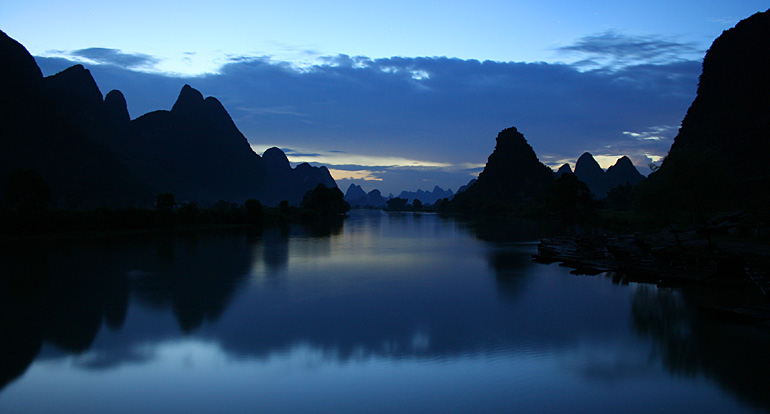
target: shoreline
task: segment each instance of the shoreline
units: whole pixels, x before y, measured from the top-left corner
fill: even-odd
[[[573,269],[571,274],[593,276],[604,274],[613,279],[613,283],[625,284],[632,283],[653,284],[660,288],[689,288],[715,292],[718,299],[697,304],[698,313],[736,323],[759,326],[770,330],[770,246],[763,243],[743,239],[721,238],[710,242],[698,237],[694,233],[679,235],[679,242],[663,233],[651,235],[595,236],[564,236],[542,239],[538,244],[538,252],[532,256],[535,262],[548,264],[555,263]],[[729,299],[721,298],[726,291],[739,293],[739,299]]]

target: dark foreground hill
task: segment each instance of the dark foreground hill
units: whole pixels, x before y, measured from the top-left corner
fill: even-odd
[[[644,208],[661,213],[684,212],[694,216],[705,217],[714,213],[741,210],[767,212],[770,205],[770,176],[768,172],[766,158],[770,150],[770,33],[770,12],[756,14],[742,21],[715,40],[705,57],[696,97],[683,120],[680,131],[659,170],[651,174],[643,187],[642,202]]]
[[[34,60],[24,47],[0,31],[0,179],[4,180],[11,172],[21,169],[34,169],[42,175],[53,191],[55,203],[61,207],[92,206],[106,200],[116,204],[123,204],[139,200],[149,191],[118,158],[105,147],[94,142],[84,129],[78,127],[77,120],[58,110],[57,98],[51,94],[41,73]]]
[[[158,193],[174,193],[178,201],[189,201],[205,205],[221,200],[241,203],[250,198],[259,199],[263,204],[274,205],[283,199],[298,205],[304,194],[320,184],[333,188],[336,184],[326,168],[304,164],[292,168],[282,150],[271,148],[262,158],[253,151],[220,102],[214,97],[205,97],[189,85],[185,85],[171,111],[155,111],[130,121],[123,94],[113,90],[104,98],[89,71],[79,64],[45,79],[32,57],[22,45],[0,31],[0,181],[18,169],[33,169],[41,175],[50,188],[53,206],[63,208],[91,208],[101,206],[124,206],[151,207]]]

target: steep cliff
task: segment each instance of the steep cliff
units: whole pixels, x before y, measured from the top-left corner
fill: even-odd
[[[770,78],[767,74],[770,67],[770,12],[762,12],[745,19],[716,39],[705,56],[696,98],[688,110],[678,135],[659,170],[651,174],[645,185],[642,206],[659,211],[683,211],[700,215],[733,210],[767,210],[770,202],[770,176],[767,172],[765,157],[770,148]]]

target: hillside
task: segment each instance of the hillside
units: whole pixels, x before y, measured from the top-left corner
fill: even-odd
[[[716,39],[705,56],[696,98],[688,110],[673,144],[660,169],[652,174],[643,189],[642,207],[650,211],[687,213],[693,218],[724,212],[739,210],[767,212],[770,204],[770,179],[764,158],[770,149],[770,79],[767,72],[770,65],[770,12],[762,12],[745,19]]]
[[[241,203],[250,198],[259,199],[263,204],[275,205],[283,199],[298,205],[304,194],[320,183],[333,188],[336,184],[326,168],[302,164],[293,169],[279,148],[268,149],[264,158],[254,152],[221,103],[215,97],[206,97],[189,85],[184,86],[171,110],[157,110],[130,121],[123,93],[115,90],[103,96],[90,72],[80,64],[44,79],[32,57],[22,45],[0,32],[0,140],[4,149],[0,158],[0,180],[19,169],[36,170],[50,188],[53,207],[82,209],[103,206],[126,206],[151,207],[157,193],[175,193],[177,201],[187,201],[207,205],[220,200]]]

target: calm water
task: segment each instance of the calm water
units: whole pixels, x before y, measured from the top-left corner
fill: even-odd
[[[425,215],[354,211],[344,224],[308,229],[296,226],[255,231],[220,231],[173,236],[120,237],[79,242],[51,241],[44,246],[19,243],[3,247],[0,270],[0,412],[103,412],[529,412],[764,412],[770,410],[770,371],[768,330],[732,325],[696,316],[695,308],[710,295],[697,291],[659,290],[653,286],[617,283],[610,276],[574,276],[563,266],[535,264],[529,259],[536,248],[525,228],[483,227]]]

